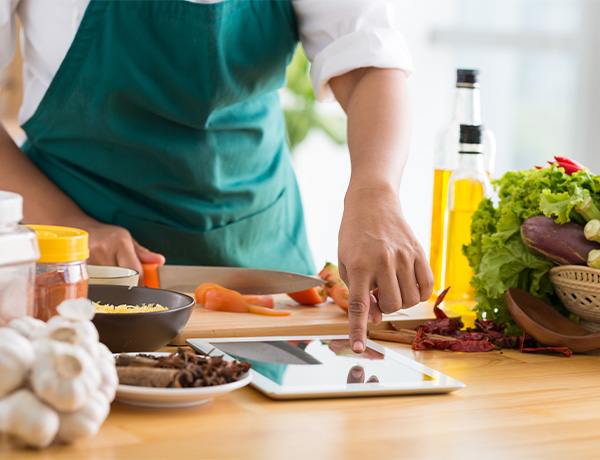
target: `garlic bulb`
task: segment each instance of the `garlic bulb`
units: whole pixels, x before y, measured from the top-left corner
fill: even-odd
[[[11,328],[0,328],[0,398],[23,384],[28,374],[34,360],[34,350],[31,342]]]
[[[35,318],[27,316],[16,318],[10,321],[7,326],[15,330],[25,337],[31,340],[42,330],[47,326],[45,322]]]
[[[64,413],[64,412],[59,413],[60,424],[58,431],[58,439],[64,442],[71,442],[81,438],[88,438],[94,436],[98,431],[108,415],[110,409],[110,405],[104,394],[99,391],[93,391],[84,406],[79,410],[75,412]]]
[[[52,340],[36,340],[34,344],[36,355],[31,372],[30,383],[36,395],[43,401],[60,411],[68,412],[75,411],[83,407],[91,393],[98,388],[100,381],[100,374],[95,362],[84,349],[78,346]]]
[[[46,328],[40,331],[35,337],[37,339],[48,339],[56,341],[63,342],[83,347],[95,360],[97,352],[97,346],[99,339],[99,335],[97,330],[91,321],[73,320],[67,319],[61,316],[54,316],[47,321]]]
[[[21,389],[14,392],[5,398],[0,400],[0,432],[11,435],[21,442],[29,446],[40,448],[48,446],[54,439],[59,429],[59,417],[57,413],[36,398],[32,392],[26,389]]]
[[[110,412],[110,402],[114,399],[118,382],[114,356],[104,344],[100,343],[98,333],[91,320],[94,315],[94,307],[88,299],[77,299],[63,302],[57,309],[59,316],[52,317],[47,323],[28,317],[16,318],[9,323],[9,327],[0,328],[0,434],[8,434],[26,445],[34,447],[47,447],[55,438],[65,442],[95,435]]]

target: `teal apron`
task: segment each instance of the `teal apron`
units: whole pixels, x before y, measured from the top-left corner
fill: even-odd
[[[22,149],[33,162],[87,213],[102,222],[126,227],[139,243],[166,256],[167,263],[257,267],[312,274],[315,268],[307,242],[300,197],[291,162],[277,90],[285,84],[285,71],[298,41],[296,18],[290,0],[228,0],[213,5],[174,0],[158,1],[91,1],[67,54],[35,114],[22,126],[28,138]]]

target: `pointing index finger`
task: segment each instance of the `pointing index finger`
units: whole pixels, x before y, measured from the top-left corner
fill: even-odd
[[[355,353],[362,353],[366,347],[366,336],[369,310],[370,306],[370,293],[369,286],[359,280],[353,280],[349,287],[349,303],[348,307],[349,321],[349,336],[352,349]]]

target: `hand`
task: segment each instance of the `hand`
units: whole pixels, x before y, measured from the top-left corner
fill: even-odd
[[[347,383],[351,384],[352,383],[365,383],[365,372],[363,367],[359,365],[354,365],[350,370],[347,377]],[[370,376],[366,383],[379,383],[379,380],[377,376]]]
[[[349,287],[349,333],[353,351],[359,353],[364,352],[368,317],[376,324],[380,322],[382,313],[392,313],[402,308],[407,308],[427,299],[431,296],[433,288],[433,276],[424,252],[403,216],[399,198],[395,192],[383,189],[359,190],[348,190],[345,201],[345,208],[340,229],[338,250],[340,275]]]
[[[139,285],[143,286],[143,276],[142,263],[155,263],[161,265],[165,263],[165,257],[160,254],[152,252],[135,241],[129,232],[124,228],[117,226],[104,224],[97,221],[93,221],[81,227],[89,233],[89,240],[90,256],[88,264],[128,267],[135,270],[140,274]]]

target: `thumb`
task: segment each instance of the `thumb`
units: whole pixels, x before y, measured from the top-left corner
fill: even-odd
[[[138,243],[134,241],[135,252],[139,259],[142,264],[153,264],[164,265],[165,261],[166,261],[165,257],[161,254],[153,252],[142,246]]]
[[[146,282],[144,278],[144,264],[160,265],[164,265],[165,261],[165,257],[161,254],[155,253],[142,246],[138,243],[134,241],[134,245],[135,251],[140,263],[142,264],[141,270],[139,272],[139,286],[145,286]],[[158,287],[158,281],[156,281],[156,286],[152,287]]]

